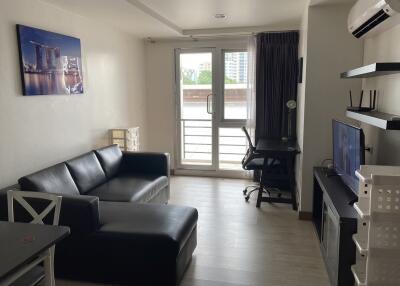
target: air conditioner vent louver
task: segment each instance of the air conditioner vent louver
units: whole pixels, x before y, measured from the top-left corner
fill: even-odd
[[[389,15],[382,9],[376,14],[352,33],[356,38],[360,38],[365,34],[378,25],[383,22],[391,16]]]
[[[367,38],[384,32],[400,24],[400,0],[358,0],[350,10],[348,20],[348,30],[355,38]]]

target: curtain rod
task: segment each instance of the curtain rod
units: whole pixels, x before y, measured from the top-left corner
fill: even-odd
[[[295,32],[299,32],[299,30],[276,30],[272,31],[262,31],[257,33],[284,33]]]
[[[268,31],[251,32],[235,33],[230,33],[212,34],[206,34],[200,35],[202,34],[196,35],[187,35],[190,37],[204,37],[221,36],[232,36],[251,35],[255,35],[261,33],[286,33],[293,32],[297,32],[300,30],[276,30],[270,31],[266,30]]]
[[[187,35],[191,38],[204,38],[223,37],[235,37],[246,36],[254,36],[260,33],[282,33],[299,32],[299,30],[276,30],[272,31],[265,31],[253,32],[233,33],[232,34],[226,33],[216,34],[212,34],[206,35],[208,34],[200,35]]]
[[[176,40],[190,40],[197,41],[201,39],[211,39],[209,40],[220,38],[236,38],[250,36],[255,36],[260,33],[284,33],[297,32],[300,30],[276,30],[272,31],[267,31],[253,32],[233,33],[209,34],[210,35],[205,34],[201,35],[185,35],[181,37],[177,38],[174,39]],[[147,41],[151,43],[154,43],[158,41],[164,41],[169,39],[156,39],[149,37],[148,36]]]

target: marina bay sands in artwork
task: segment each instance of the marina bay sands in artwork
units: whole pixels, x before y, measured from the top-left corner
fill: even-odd
[[[81,46],[80,39],[22,25],[17,25],[17,29],[20,59],[23,94],[28,96],[41,95],[60,95],[83,94],[83,84],[81,53]]]

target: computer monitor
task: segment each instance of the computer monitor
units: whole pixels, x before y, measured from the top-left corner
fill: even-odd
[[[364,134],[362,129],[336,120],[332,120],[333,138],[333,162],[335,171],[340,176],[343,181],[354,193],[358,194],[359,182],[355,174],[355,171],[360,169],[360,165],[365,165],[365,143]]]

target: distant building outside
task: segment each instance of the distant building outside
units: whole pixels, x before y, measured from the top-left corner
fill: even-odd
[[[247,67],[248,65],[247,52],[226,52],[225,55],[225,76],[229,79],[235,81],[235,83],[247,83]]]

